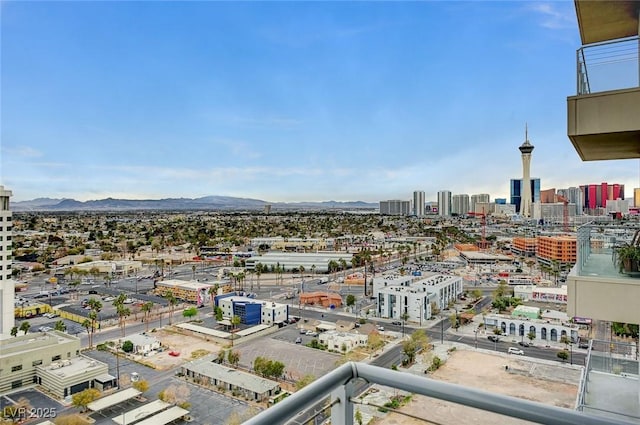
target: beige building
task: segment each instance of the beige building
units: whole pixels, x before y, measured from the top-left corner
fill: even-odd
[[[320,333],[318,338],[320,343],[328,347],[329,350],[340,352],[348,352],[358,346],[366,346],[368,342],[368,335],[348,332],[341,332],[334,330],[324,332]]]
[[[36,384],[41,385],[54,394],[61,398],[90,387],[95,387],[95,379],[99,377],[104,378],[108,375],[108,365],[80,355],[80,340],[76,337],[57,331],[31,333],[14,337],[6,337],[0,341],[2,348],[0,352],[0,393],[6,393],[19,388]]]

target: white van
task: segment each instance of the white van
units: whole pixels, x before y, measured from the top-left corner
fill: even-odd
[[[524,354],[523,350],[513,347],[509,347],[508,350],[508,354],[511,354],[524,355]]]

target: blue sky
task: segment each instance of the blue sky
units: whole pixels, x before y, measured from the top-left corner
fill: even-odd
[[[1,183],[14,192],[14,201],[45,197],[69,197],[77,199],[190,197],[225,195],[280,201],[409,199],[414,190],[425,190],[427,200],[436,199],[437,190],[508,197],[509,179],[522,176],[519,147],[528,121],[530,142],[534,145],[531,175],[541,178],[543,189],[604,182],[626,184],[627,198],[640,183],[637,161],[582,163],[566,135],[566,97],[575,93],[575,51],[580,45],[573,2],[500,2],[2,2],[1,7]]]

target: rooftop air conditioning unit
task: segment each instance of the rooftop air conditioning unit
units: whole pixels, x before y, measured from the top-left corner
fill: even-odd
[[[67,366],[71,365],[71,360],[66,359],[62,361],[62,366]]]
[[[52,370],[60,368],[62,366],[57,362],[52,362],[50,365],[50,369]]]

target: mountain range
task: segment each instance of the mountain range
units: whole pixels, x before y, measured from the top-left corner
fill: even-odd
[[[369,203],[361,201],[345,201],[299,202],[288,203],[284,202],[270,202],[257,199],[222,196],[208,196],[199,198],[173,198],[136,200],[107,198],[99,200],[79,201],[71,199],[39,198],[27,201],[11,202],[11,209],[15,211],[103,211],[157,210],[209,210],[213,211],[218,210],[228,211],[239,210],[262,210],[267,205],[271,205],[272,210],[317,210],[374,209],[378,207],[378,203]]]

